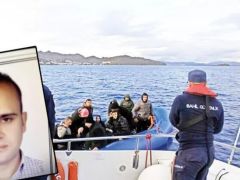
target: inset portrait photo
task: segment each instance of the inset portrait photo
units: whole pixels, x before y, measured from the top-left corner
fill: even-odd
[[[43,92],[43,88],[37,55],[37,51],[36,47],[29,47],[10,51],[0,52],[0,179],[21,179],[47,175],[56,173],[56,162],[53,150],[46,107]]]

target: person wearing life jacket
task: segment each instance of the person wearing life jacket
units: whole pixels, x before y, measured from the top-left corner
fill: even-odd
[[[62,122],[56,126],[56,130],[55,137],[53,138],[60,139],[67,139],[72,138],[72,135],[70,127],[72,124],[72,118],[70,117],[66,117],[68,118],[65,118],[63,122]],[[58,150],[63,150],[67,149],[67,143],[60,143],[56,145]]]
[[[131,133],[129,125],[127,119],[124,117],[119,113],[119,109],[112,109],[111,114],[110,112],[110,117],[106,124],[106,130],[112,133],[112,135],[116,136],[121,135],[129,135]]]
[[[219,100],[216,99],[217,94],[214,91],[207,87],[206,74],[203,70],[194,70],[189,72],[188,77],[189,86],[182,94],[177,96],[174,101],[172,105],[169,117],[172,125],[176,127],[179,131],[176,136],[176,138],[179,143],[179,148],[177,152],[173,173],[173,180],[206,180],[209,168],[213,162],[214,158],[214,147],[213,142],[214,138],[212,134],[219,133],[222,129],[224,121],[224,111],[222,105]]]
[[[134,126],[133,118],[132,117],[132,113],[125,108],[126,107],[119,106],[118,101],[117,103],[117,99],[116,101],[115,99],[111,101],[108,108],[108,114],[109,118],[110,118],[112,111],[118,111],[120,115],[121,114],[125,119],[126,117],[128,124],[131,131],[134,130],[135,127]]]
[[[132,112],[132,110],[134,106],[134,104],[132,100],[131,99],[130,95],[128,94],[127,94],[123,97],[125,98],[121,101],[120,106],[125,108],[130,112]]]
[[[140,131],[146,130],[150,127],[152,123],[153,117],[152,103],[148,100],[148,95],[147,93],[143,93],[141,97],[141,100],[139,101],[135,104],[133,110],[132,108],[132,113],[135,124],[136,124],[137,132],[142,132]]]
[[[85,124],[85,128],[88,128],[88,132],[89,131],[86,135],[86,137],[101,137],[106,136],[106,132],[104,127],[102,126],[101,121],[97,121],[99,120],[97,117],[96,121],[91,121],[90,119],[86,119]],[[84,145],[84,149],[89,150],[97,150],[101,148],[106,145],[106,140],[97,140],[95,141],[86,141]],[[98,117],[100,117],[99,115]]]

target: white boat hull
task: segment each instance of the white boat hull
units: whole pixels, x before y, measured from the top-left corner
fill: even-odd
[[[101,179],[108,180],[137,180],[145,168],[146,152],[141,150],[139,153],[139,165],[137,169],[133,168],[133,163],[134,151],[124,150],[122,151],[72,151],[69,157],[65,151],[56,151],[56,158],[60,160],[64,167],[65,173],[65,179],[68,179],[68,163],[71,161],[77,161],[78,165],[78,180],[97,180]],[[216,159],[210,169],[208,180],[218,180],[221,175],[227,173],[221,177],[221,180],[234,180],[240,178],[240,168],[239,168],[217,160]],[[164,151],[156,150],[152,152],[152,156],[153,164],[165,163],[170,164],[175,156],[175,151]],[[148,156],[148,166],[150,161],[150,159]]]

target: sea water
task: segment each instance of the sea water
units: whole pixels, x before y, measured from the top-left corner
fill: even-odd
[[[114,99],[120,102],[125,94],[129,94],[134,102],[138,101],[142,93],[145,92],[149,94],[149,99],[155,107],[163,107],[169,111],[175,97],[186,89],[187,85],[187,76],[189,71],[196,69],[206,70],[208,86],[218,93],[218,98],[222,103],[224,108],[225,118],[224,127],[221,133],[215,136],[215,140],[228,144],[233,145],[240,122],[240,66],[137,66],[115,65],[105,65],[107,66],[95,65],[42,65],[41,70],[44,83],[48,86],[53,93],[56,107],[56,117],[57,121],[61,121],[67,116],[71,114],[76,108],[82,106],[83,101],[88,98],[92,99],[94,108],[94,114],[100,114],[105,121],[107,117],[107,110],[109,102]],[[231,151],[220,146],[216,146],[216,158],[227,162]],[[240,166],[240,153],[235,153],[233,164]],[[240,147],[240,140],[237,145]]]

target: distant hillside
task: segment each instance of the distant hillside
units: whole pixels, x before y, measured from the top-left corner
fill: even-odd
[[[95,56],[85,57],[83,55],[77,54],[63,54],[55,52],[49,52],[51,51],[44,52],[40,51],[38,52],[39,56],[40,64],[70,64],[89,65],[166,65],[164,62],[156,61],[139,57],[133,57],[125,55],[112,57],[107,57],[99,58]]]
[[[168,65],[173,66],[240,66],[240,63],[238,62],[234,62],[220,61],[217,61],[209,63],[204,63],[188,62],[164,62]]]
[[[166,62],[167,65],[174,66],[208,66],[208,64],[202,63],[188,62]]]
[[[212,65],[225,66],[240,66],[240,62],[234,62],[220,61],[216,61],[208,64]]]

